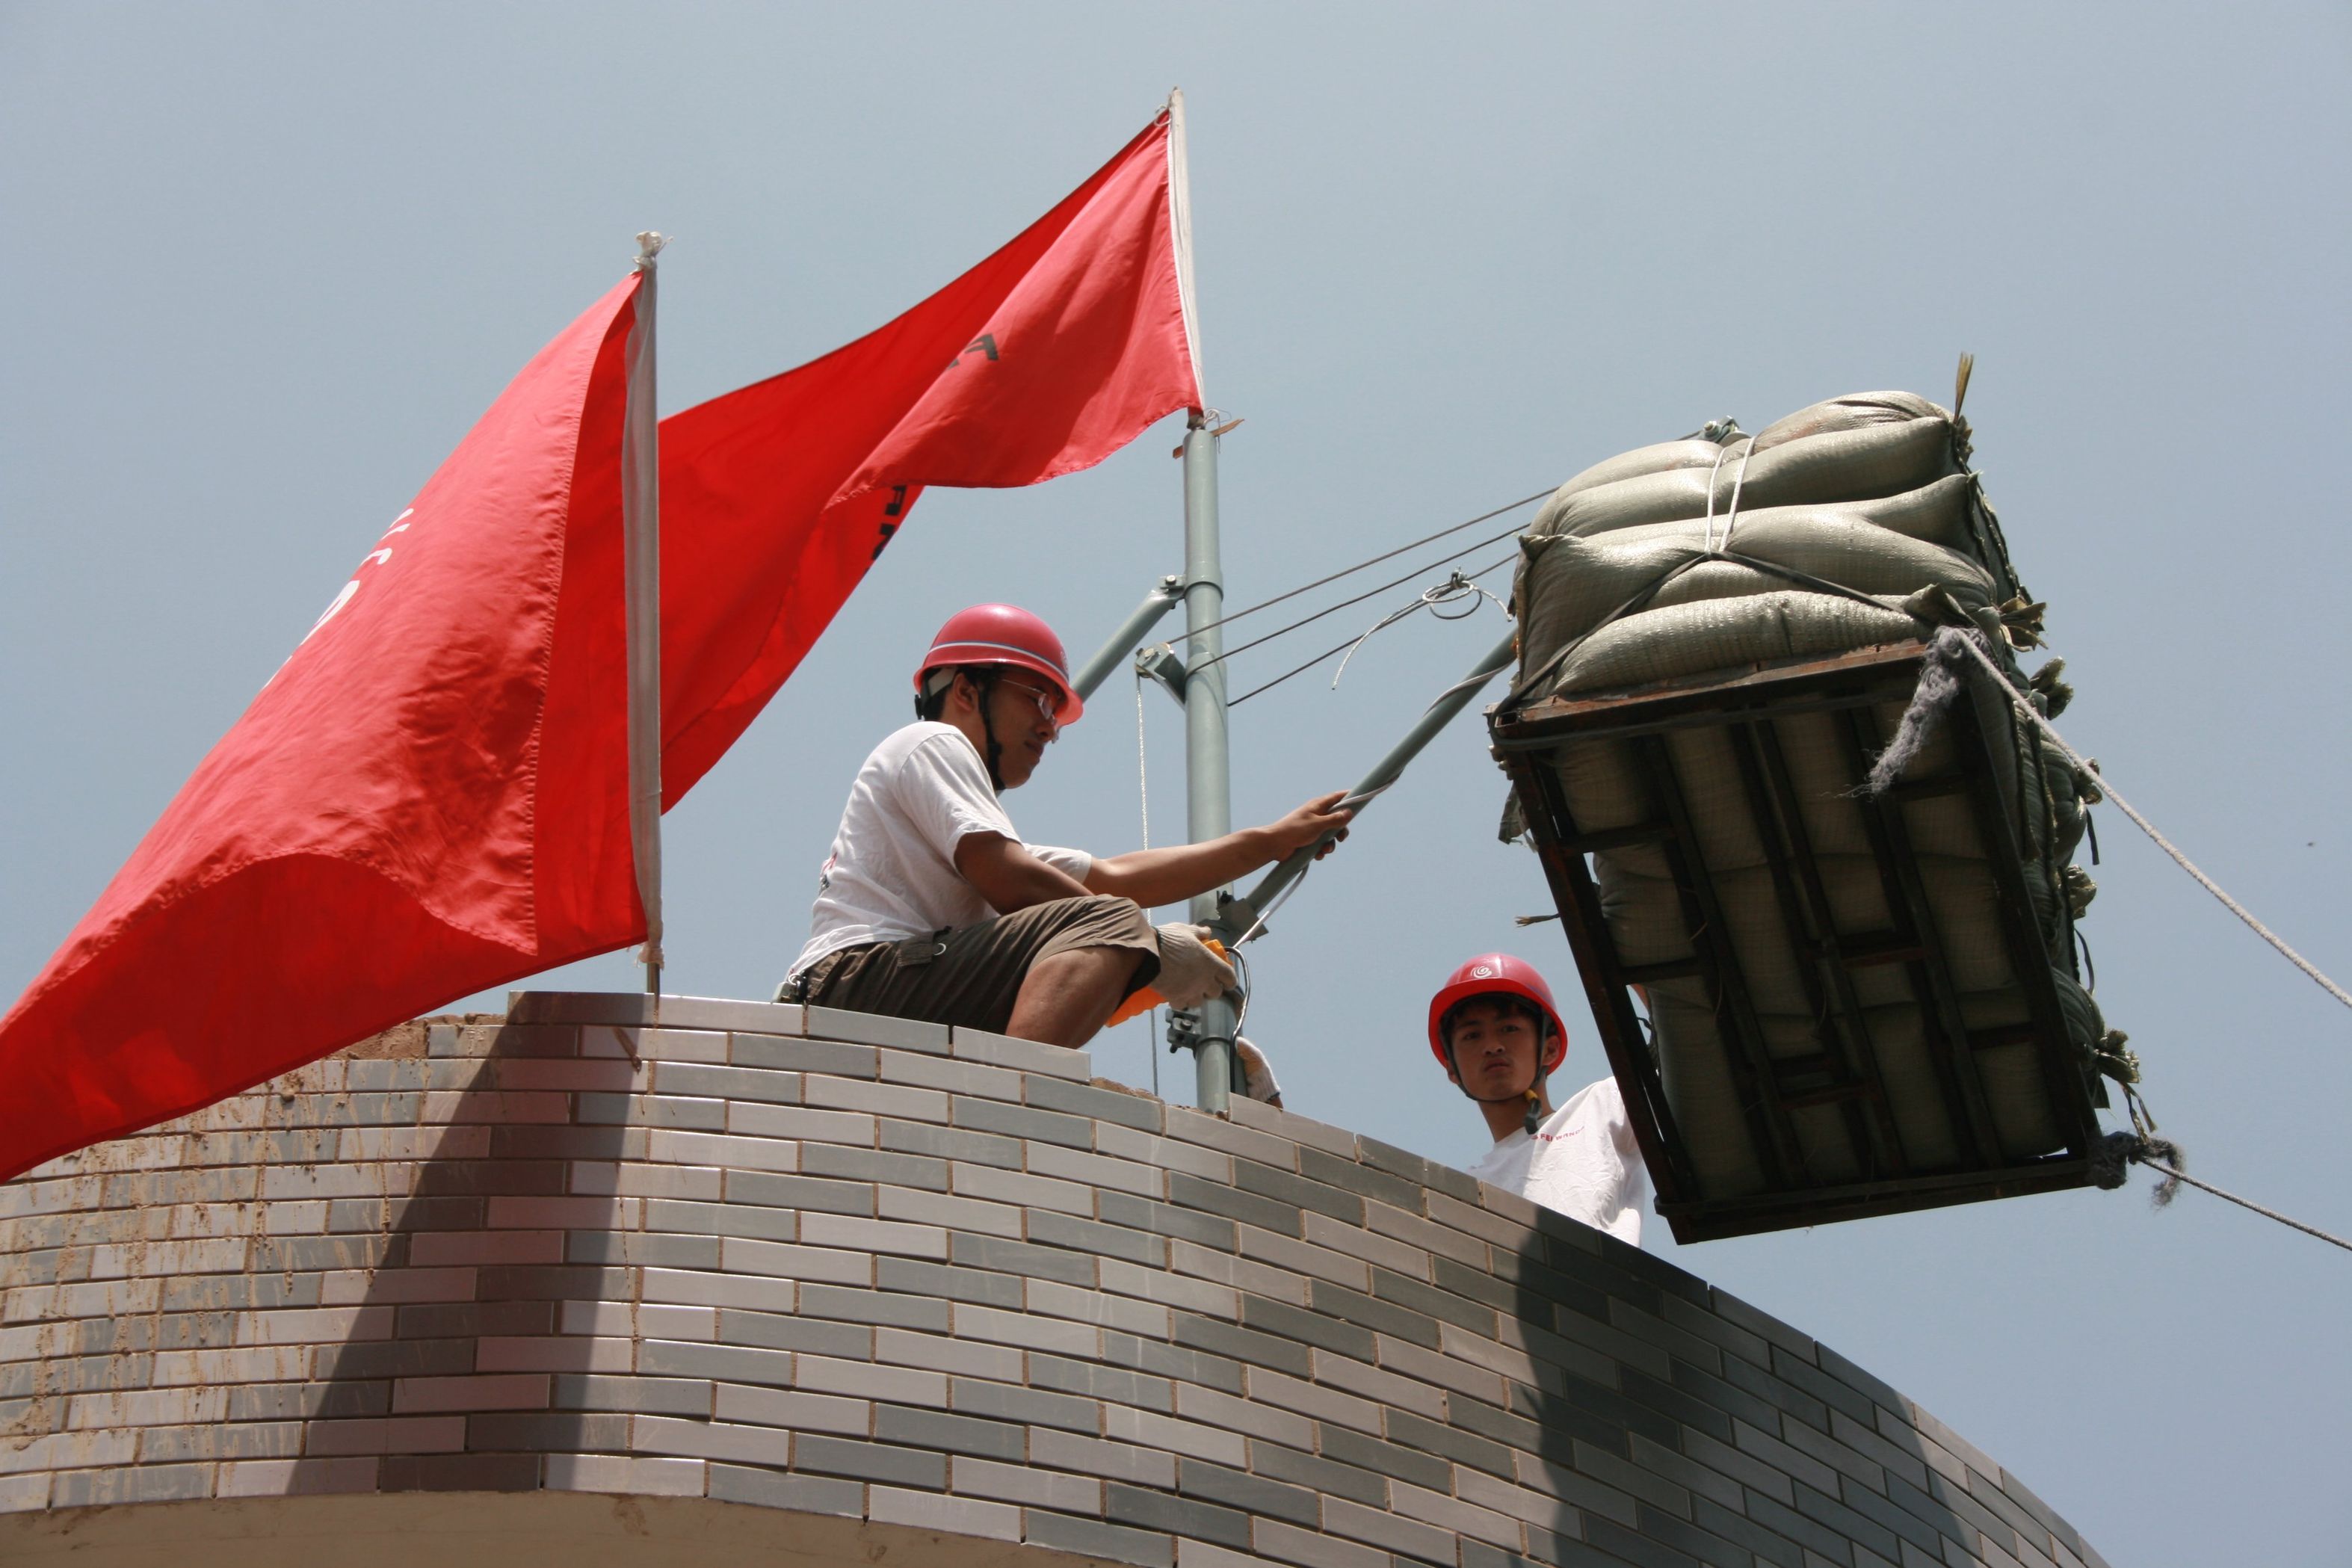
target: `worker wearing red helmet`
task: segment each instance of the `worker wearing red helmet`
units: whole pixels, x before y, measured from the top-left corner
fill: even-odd
[[[1478,1104],[1496,1142],[1468,1173],[1638,1246],[1645,1173],[1617,1083],[1609,1076],[1576,1092],[1554,1110],[1545,1082],[1566,1058],[1569,1038],[1547,983],[1533,965],[1510,954],[1488,952],[1460,964],[1431,1001],[1428,1015],[1430,1047],[1452,1080]]]
[[[780,999],[977,1028],[1074,1047],[1087,1043],[1124,998],[1149,983],[1175,1006],[1195,1006],[1235,984],[1234,973],[1193,925],[1153,926],[1146,910],[1198,896],[1340,830],[1349,819],[1339,791],[1309,802],[1276,823],[1202,843],[1103,858],[1024,841],[998,797],[1029,780],[1060,731],[1083,712],[1060,640],[1040,617],[1011,605],[982,605],[959,612],[940,628],[915,677],[917,721],[887,736],[861,766],[821,876],[810,936],[777,994]]]

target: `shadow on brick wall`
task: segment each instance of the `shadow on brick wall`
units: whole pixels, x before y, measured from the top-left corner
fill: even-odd
[[[1754,1552],[1767,1563],[1796,1558],[1796,1551],[1687,1485],[1699,1468],[1685,1453],[1685,1429],[1700,1428],[1730,1444],[1731,1418],[1690,1384],[1695,1367],[1670,1353],[1667,1298],[1675,1296],[1703,1313],[1711,1310],[1705,1284],[1601,1232],[1540,1208],[1517,1253],[1494,1248],[1497,1305],[1517,1317],[1533,1352],[1534,1384],[1507,1381],[1509,1409],[1498,1432],[1537,1458],[1526,1484],[1558,1501],[1555,1519],[1529,1521],[1531,1551],[1549,1563],[1748,1562]]]
[[[385,1128],[385,1161],[414,1154],[409,1191],[331,1200],[331,1268],[368,1268],[361,1317],[345,1343],[318,1348],[309,1395],[313,1424],[294,1489],[348,1489],[367,1480],[352,1470],[373,1462],[375,1490],[528,1491],[542,1485],[542,1455],[627,1452],[627,1403],[612,1385],[632,1373],[636,1264],[646,1246],[702,1239],[644,1237],[636,1222],[644,1199],[623,1192],[625,1160],[644,1158],[649,1131],[635,1114],[651,1073],[632,1056],[635,1031],[474,1019],[413,1024],[362,1045],[345,1061],[352,1092],[418,1097],[411,1142]]]

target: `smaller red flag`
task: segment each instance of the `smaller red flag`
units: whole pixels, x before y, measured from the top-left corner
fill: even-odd
[[[1181,129],[1166,110],[1097,173],[1004,248],[886,326],[811,363],[673,416],[661,425],[665,803],[673,804],[719,759],[781,686],[880,554],[926,485],[1017,488],[1097,464],[1167,413],[1202,404],[1180,219]]]
[[[632,275],[581,316],[520,373],[371,551],[301,644],[201,764],[98,902],[0,1025],[0,1180],[59,1153],[198,1108],[464,994],[623,944],[643,933],[627,830],[620,468],[627,347],[640,279]]]

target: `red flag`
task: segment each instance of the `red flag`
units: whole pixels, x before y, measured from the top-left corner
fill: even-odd
[[[194,774],[84,921],[0,1026],[0,1178],[64,1152],[199,1107],[466,993],[622,944],[643,933],[627,831],[620,464],[627,351],[639,281],[633,274],[586,311],[523,370],[381,539],[306,638]]]
[[[528,365],[370,553],[305,641],[192,777],[121,872],[0,1026],[0,1180],[60,1152],[199,1107],[459,995],[634,942],[646,933],[629,847],[620,449],[639,280],[632,276]],[[929,484],[1024,486],[1097,463],[1165,413],[1201,402],[1178,250],[1181,137],[1165,113],[1085,184],[992,258],[888,325],[812,364],[685,412],[662,425],[665,795],[673,801],[715,763],[794,667]]]
[[[1097,464],[1165,414],[1202,403],[1182,262],[1181,128],[1167,111],[1062,203],[987,260],[886,326],[812,363],[677,414],[661,424],[665,804],[674,803],[718,760],[780,687],[880,553],[926,485],[1014,488]]]

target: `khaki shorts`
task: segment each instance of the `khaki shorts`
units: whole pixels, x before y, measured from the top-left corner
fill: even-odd
[[[1146,913],[1125,897],[1094,896],[1048,901],[1004,916],[914,940],[861,945],[826,955],[803,973],[800,999],[814,1005],[1003,1033],[1022,984],[1034,963],[1068,951],[1104,947],[1131,950],[1143,955],[1126,994],[1149,984],[1159,973],[1159,942]]]

